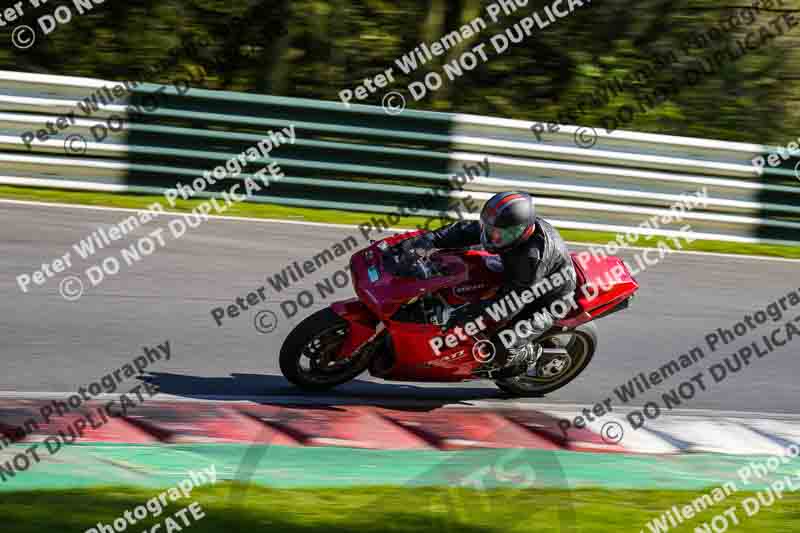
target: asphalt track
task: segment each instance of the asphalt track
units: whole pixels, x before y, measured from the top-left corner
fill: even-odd
[[[320,300],[313,283],[347,266],[346,256],[329,265],[324,272],[276,295],[265,279],[296,260],[305,260],[353,234],[361,245],[365,241],[355,228],[268,221],[211,219],[176,241],[165,228],[172,216],[163,216],[136,230],[136,237],[164,227],[166,246],[92,288],[82,271],[133,242],[130,238],[113,244],[88,262],[74,256],[71,272],[81,276],[88,288],[78,302],[65,301],[59,294],[59,282],[65,271],[23,295],[15,278],[72,250],[72,245],[99,227],[107,228],[129,216],[131,212],[0,203],[0,322],[0,391],[35,392],[49,391],[72,392],[141,355],[142,348],[170,340],[172,359],[150,368],[164,393],[194,398],[301,394],[281,377],[276,356],[284,337],[310,310],[303,310],[293,319],[284,318],[278,303],[310,288],[319,300],[313,309],[353,295],[349,286],[326,300]],[[542,399],[527,399],[527,404],[541,402],[591,405],[612,395],[613,389],[642,371],[650,372],[702,342],[705,335],[719,327],[731,327],[744,316],[799,287],[798,262],[701,254],[674,254],[637,276],[642,288],[631,310],[597,321],[602,346],[587,371],[569,386]],[[789,344],[697,396],[683,408],[793,413],[798,411],[800,361],[795,344]],[[363,374],[357,381],[335,389],[335,396],[346,398],[429,400],[446,404],[499,397],[491,381],[453,385],[382,382]],[[211,308],[226,305],[264,285],[268,300],[217,327],[210,315]],[[256,312],[270,309],[280,317],[277,329],[269,334],[258,333],[252,324]],[[730,350],[708,355],[698,371],[772,329],[766,328],[730,346]],[[677,376],[665,384],[664,391],[681,383]],[[629,260],[635,251],[625,250],[619,254]],[[648,399],[661,389],[653,389],[644,398]]]

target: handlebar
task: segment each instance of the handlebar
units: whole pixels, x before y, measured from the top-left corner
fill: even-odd
[[[435,263],[431,258],[432,254],[435,249],[427,242],[421,240],[409,239],[408,241],[404,241],[388,249],[384,254],[384,263],[387,269],[395,275],[399,276],[414,277],[420,279],[429,279],[440,273],[436,267]]]

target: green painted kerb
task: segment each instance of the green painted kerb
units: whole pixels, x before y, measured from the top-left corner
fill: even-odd
[[[449,452],[397,450],[393,451],[327,447],[286,447],[265,445],[223,444],[140,445],[128,444],[77,444],[62,449],[52,458],[44,451],[41,462],[31,464],[30,468],[0,482],[0,491],[71,488],[106,485],[124,485],[146,487],[168,487],[187,477],[189,471],[215,465],[220,480],[237,480],[277,488],[377,486],[453,486],[512,487],[516,483],[552,488],[579,488],[692,490],[737,480],[737,470],[751,461],[762,462],[766,458],[709,454],[654,456],[512,449]],[[796,474],[800,469],[800,460],[782,466],[773,476],[747,486],[750,491],[766,487],[771,479]],[[0,461],[3,465],[30,445],[13,445],[3,451]]]

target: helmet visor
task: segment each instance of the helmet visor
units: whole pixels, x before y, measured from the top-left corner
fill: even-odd
[[[496,249],[504,248],[512,244],[524,234],[528,226],[527,224],[523,224],[505,227],[500,227],[493,225],[485,224],[483,229],[484,233],[484,244]]]

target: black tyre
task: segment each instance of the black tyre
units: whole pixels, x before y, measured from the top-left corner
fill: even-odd
[[[336,354],[349,333],[349,324],[329,308],[325,308],[304,319],[288,336],[281,347],[279,362],[282,373],[290,382],[306,390],[315,391],[324,391],[353,379],[367,368],[372,350],[364,350],[348,359],[336,359]]]
[[[577,377],[588,365],[597,349],[597,330],[593,323],[588,323],[566,332],[555,332],[546,334],[540,341],[544,351],[536,366],[537,376],[531,376],[526,373],[516,376],[495,380],[496,385],[505,392],[514,396],[530,396],[537,397],[554,391],[566,385]]]

